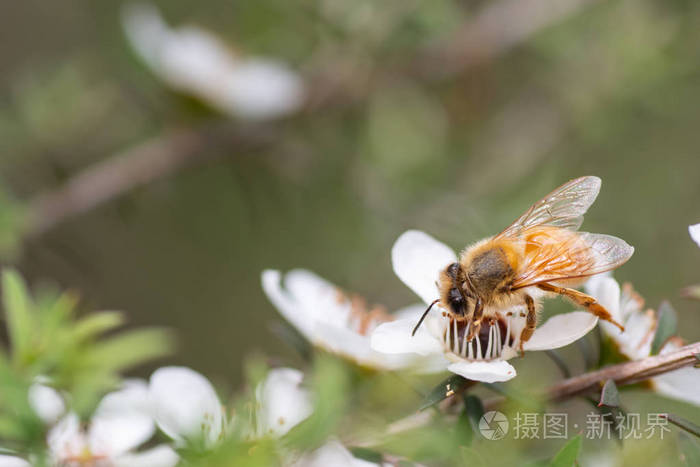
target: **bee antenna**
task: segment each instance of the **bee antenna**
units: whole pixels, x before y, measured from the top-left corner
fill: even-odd
[[[436,299],[430,304],[426,310],[422,315],[417,324],[413,330],[411,335],[414,336],[417,331],[421,325],[428,313],[435,304],[440,301],[440,299]]]

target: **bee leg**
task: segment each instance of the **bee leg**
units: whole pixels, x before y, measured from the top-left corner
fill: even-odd
[[[470,330],[467,339],[469,342],[476,335],[478,336],[480,330],[484,307],[481,299],[477,298],[475,304],[474,310],[473,310]]]
[[[523,344],[531,338],[537,325],[537,314],[535,305],[534,301],[531,296],[527,295],[525,297],[525,302],[528,310],[526,318],[526,324],[522,331],[521,330],[519,349],[522,357],[523,351]]]
[[[573,289],[555,286],[547,283],[542,283],[537,285],[537,287],[545,291],[556,293],[566,297],[574,303],[583,307],[587,311],[597,316],[601,319],[609,322],[617,326],[623,333],[625,329],[623,325],[614,320],[609,311],[597,302],[595,298],[577,290]]]

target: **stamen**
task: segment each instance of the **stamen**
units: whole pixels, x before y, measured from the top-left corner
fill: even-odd
[[[487,348],[485,353],[485,357],[487,358],[491,358],[492,343],[493,339],[492,340],[493,334],[493,326],[489,326],[488,337],[488,341]]]
[[[462,343],[462,347],[460,355],[463,357],[467,357],[467,343],[468,345],[467,339],[469,328],[471,323],[468,323],[463,335]]]
[[[477,351],[476,359],[482,360],[483,359],[481,349],[481,345],[480,340],[477,335],[474,340],[476,341]]]
[[[459,341],[457,323],[457,319],[453,320],[453,332],[454,346],[456,350],[455,354],[459,354]]]

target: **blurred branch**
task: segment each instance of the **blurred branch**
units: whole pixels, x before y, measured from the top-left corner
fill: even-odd
[[[83,214],[132,190],[202,161],[211,142],[212,128],[205,127],[198,129],[184,129],[172,130],[95,164],[79,173],[55,190],[44,193],[30,202],[28,237],[38,236],[48,231],[65,220]],[[410,63],[409,70],[425,78],[440,78],[457,73],[507,52],[513,47],[527,40],[539,31],[563,19],[596,0],[562,0],[555,2],[544,0],[504,0],[490,4],[465,23],[451,36],[426,50]],[[339,107],[364,99],[384,76],[407,71],[405,67],[392,68],[374,73],[362,69],[356,77],[352,72],[339,81],[330,71],[337,70],[337,66],[322,65],[312,72],[305,110],[310,114],[320,114],[329,106]],[[227,127],[229,145],[238,149],[249,144],[269,144],[271,139],[260,140],[260,133],[244,126],[236,130]],[[271,125],[262,132],[271,135]],[[223,133],[219,130],[212,131],[219,138]]]
[[[417,64],[423,74],[443,76],[456,74],[466,69],[495,58],[529,39],[542,30],[567,18],[586,6],[599,0],[561,0],[554,2],[546,0],[502,0],[495,2],[487,2],[485,7],[470,20],[466,22],[448,39],[429,48]]]
[[[228,125],[219,125],[192,129],[179,129],[167,131],[159,136],[116,154],[81,171],[56,190],[46,192],[37,196],[29,205],[29,222],[26,234],[31,237],[41,235],[67,219],[83,214],[132,190],[183,169],[208,160],[215,151],[207,151],[222,143],[235,146],[239,149],[267,143],[266,132],[259,128],[247,127],[234,130]]]

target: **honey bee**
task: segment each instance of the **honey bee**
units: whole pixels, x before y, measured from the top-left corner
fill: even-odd
[[[414,335],[432,306],[438,303],[455,319],[470,324],[467,341],[478,335],[483,321],[493,322],[499,312],[514,306],[526,306],[525,323],[520,335],[520,352],[524,342],[530,339],[537,325],[537,320],[541,299],[560,294],[603,320],[611,322],[624,331],[623,325],[615,321],[609,312],[592,297],[573,288],[583,284],[590,276],[614,269],[625,263],[633,254],[634,248],[621,239],[608,235],[578,232],[585,213],[597,197],[601,184],[601,179],[592,175],[571,180],[553,191],[533,205],[512,224],[500,233],[466,248],[460,255],[459,261],[448,265],[439,275],[437,282],[440,297],[431,303],[413,330]]]

